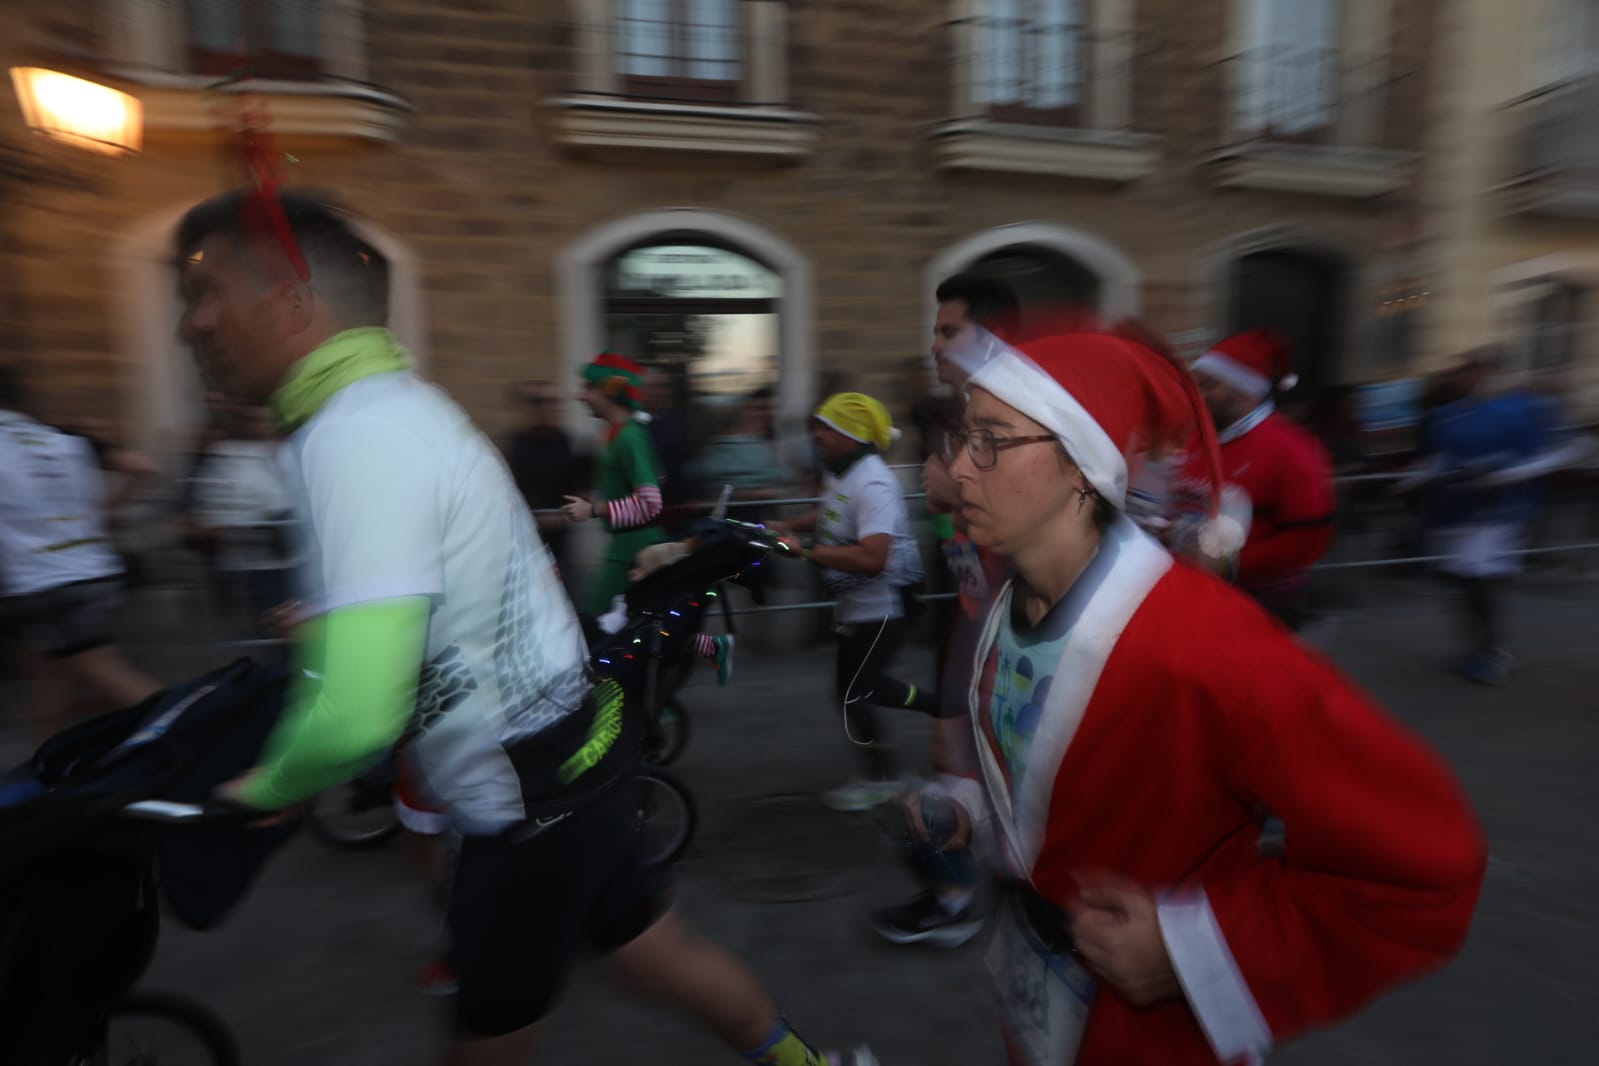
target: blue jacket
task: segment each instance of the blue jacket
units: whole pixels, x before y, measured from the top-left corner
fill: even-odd
[[[1422,449],[1443,472],[1426,493],[1426,508],[1430,524],[1441,526],[1494,523],[1523,523],[1535,520],[1543,505],[1546,479],[1541,477],[1501,487],[1484,489],[1476,480],[1483,476],[1525,463],[1558,446],[1563,435],[1557,405],[1546,397],[1519,391],[1490,397],[1461,400],[1438,408],[1423,419]]]

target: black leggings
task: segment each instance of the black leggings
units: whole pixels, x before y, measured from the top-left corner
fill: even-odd
[[[1501,583],[1498,579],[1481,577],[1458,579],[1465,593],[1468,611],[1468,640],[1474,653],[1487,654],[1501,647],[1503,636]]]
[[[869,779],[887,780],[895,776],[894,761],[887,747],[887,739],[879,725],[874,707],[922,710],[932,696],[886,673],[905,635],[907,624],[904,618],[840,626],[837,636],[835,687],[850,738],[861,750]]]

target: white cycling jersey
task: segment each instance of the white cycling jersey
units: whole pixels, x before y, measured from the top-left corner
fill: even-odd
[[[0,595],[23,596],[74,583],[119,576],[124,568],[111,546],[106,524],[106,499],[104,477],[88,440],[41,424],[19,413],[0,410]]]
[[[587,694],[586,649],[577,618],[501,455],[445,392],[409,373],[395,372],[364,378],[339,391],[284,443],[280,459],[305,535],[301,574],[308,615],[378,600],[425,595],[433,601],[415,710],[419,733],[410,747],[426,786],[464,833],[495,833],[524,819],[524,783],[536,789],[548,783],[521,781],[510,749],[579,709]]]

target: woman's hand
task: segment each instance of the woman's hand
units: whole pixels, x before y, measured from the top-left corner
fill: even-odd
[[[1077,904],[1071,909],[1071,933],[1078,950],[1093,970],[1135,1007],[1147,1007],[1181,995],[1182,990],[1164,943],[1154,899],[1148,890],[1128,880],[1107,875],[1080,878],[1080,893]]]

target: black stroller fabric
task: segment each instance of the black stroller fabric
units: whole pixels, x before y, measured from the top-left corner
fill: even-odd
[[[6,1063],[58,1065],[87,1050],[106,1014],[146,968],[158,936],[157,884],[177,919],[198,929],[214,926],[239,902],[271,853],[295,830],[293,822],[273,827],[197,828],[131,822],[117,816],[123,805],[140,800],[205,801],[219,785],[251,767],[282,711],[285,678],[244,659],[158,694],[135,707],[97,718],[53,737],[0,785],[0,954],[0,1042]]]
[[[285,675],[245,659],[162,691],[140,705],[91,720],[49,739],[30,761],[31,775],[46,791],[30,800],[0,809],[0,889],[49,854],[77,846],[101,853],[130,854],[157,860],[162,889],[177,918],[196,928],[211,928],[241,897],[263,862],[294,828],[292,824],[266,829],[244,827],[220,829],[141,825],[115,818],[127,803],[148,799],[197,802],[209,799],[217,787],[251,767],[281,713],[286,683]]]
[[[767,553],[751,544],[748,534],[726,523],[708,520],[695,525],[687,532],[696,538],[696,548],[690,555],[635,582],[625,593],[629,616],[685,598],[699,598],[717,583],[742,575],[741,583],[752,584]]]

